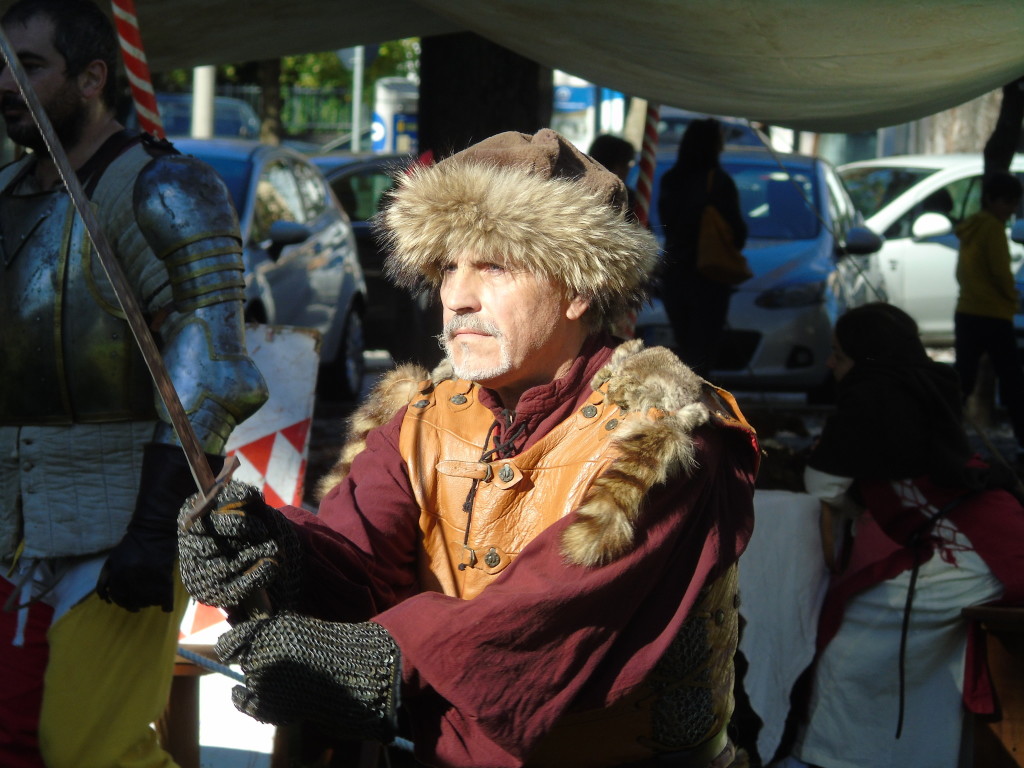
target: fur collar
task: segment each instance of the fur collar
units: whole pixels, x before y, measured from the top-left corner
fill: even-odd
[[[607,396],[624,411],[643,413],[643,418],[627,420],[612,438],[620,455],[593,484],[576,511],[576,518],[563,533],[562,550],[568,561],[585,566],[598,566],[620,557],[632,548],[645,497],[655,485],[694,470],[697,464],[692,433],[709,420],[709,410],[703,401],[707,384],[680,361],[671,351],[660,347],[645,348],[639,339],[621,344],[590,384],[596,390],[607,384]],[[444,362],[429,375],[423,367],[402,364],[381,379],[363,405],[349,419],[346,441],[336,466],[318,483],[317,496],[321,499],[346,477],[355,456],[364,449],[367,432],[387,422],[418,394],[428,392],[436,383],[452,377],[450,366]]]

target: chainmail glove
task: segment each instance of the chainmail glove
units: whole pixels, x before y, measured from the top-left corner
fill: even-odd
[[[219,494],[213,510],[195,519],[189,527],[185,521],[193,507],[192,499],[186,502],[179,513],[178,546],[182,579],[189,593],[202,603],[228,609],[237,607],[264,588],[271,603],[277,610],[294,606],[299,587],[301,550],[299,540],[290,523],[280,512],[267,504],[257,489],[244,483],[231,480]]]
[[[278,725],[301,721],[316,723],[341,740],[372,740],[387,743],[394,739],[399,693],[400,651],[386,629],[376,623],[345,623],[329,622],[285,611],[268,618],[245,621],[221,636],[214,649],[224,663],[239,663],[246,676],[246,686],[235,686],[232,695],[233,704],[242,712],[262,722]]]

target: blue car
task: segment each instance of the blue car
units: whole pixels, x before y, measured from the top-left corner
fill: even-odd
[[[883,240],[865,227],[844,186],[829,163],[821,158],[733,147],[722,153],[721,164],[736,182],[749,234],[744,251],[754,276],[738,286],[731,300],[725,333],[709,378],[714,383],[735,390],[815,393],[828,387],[831,375],[825,364],[830,351],[832,326],[839,315],[852,306],[885,298],[877,266],[867,256],[880,248]],[[639,314],[636,333],[649,344],[672,346],[674,339],[661,302],[656,300]],[[664,224],[657,217],[657,197],[662,173],[675,164],[676,152],[662,152],[657,156],[650,224],[661,241]]]

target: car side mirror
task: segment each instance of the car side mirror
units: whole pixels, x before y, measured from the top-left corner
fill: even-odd
[[[911,231],[914,240],[919,241],[948,235],[953,233],[953,226],[951,220],[943,214],[932,212],[925,212],[914,221]]]
[[[272,223],[268,233],[269,245],[266,249],[269,257],[273,261],[278,261],[284,247],[304,242],[312,235],[311,230],[304,225],[290,221],[279,220]]]
[[[877,252],[882,246],[883,242],[882,238],[869,228],[861,226],[855,226],[848,229],[841,251],[841,255],[866,255]]]
[[[1011,229],[1010,236],[1012,241],[1017,243],[1024,244],[1024,219],[1016,219]]]

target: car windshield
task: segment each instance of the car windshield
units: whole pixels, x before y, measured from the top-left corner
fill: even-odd
[[[749,165],[727,161],[723,166],[735,182],[739,193],[741,211],[747,224],[749,238],[785,240],[798,240],[813,239],[819,234],[820,221],[811,206],[818,198],[815,178],[809,170],[772,168],[761,164]]]
[[[251,106],[242,101],[227,97],[217,97],[214,102],[214,119],[213,132],[215,136],[257,138],[259,133],[259,118]],[[186,136],[191,133],[192,119],[192,96],[187,94],[157,94],[158,105],[165,133],[169,136]]]
[[[923,179],[935,173],[938,169],[902,167],[852,167],[839,172],[856,208],[866,217],[870,217]]]
[[[248,160],[225,157],[210,156],[194,153],[196,157],[212,166],[222,178],[227,186],[238,215],[243,216],[248,194],[251,171],[251,165]]]

